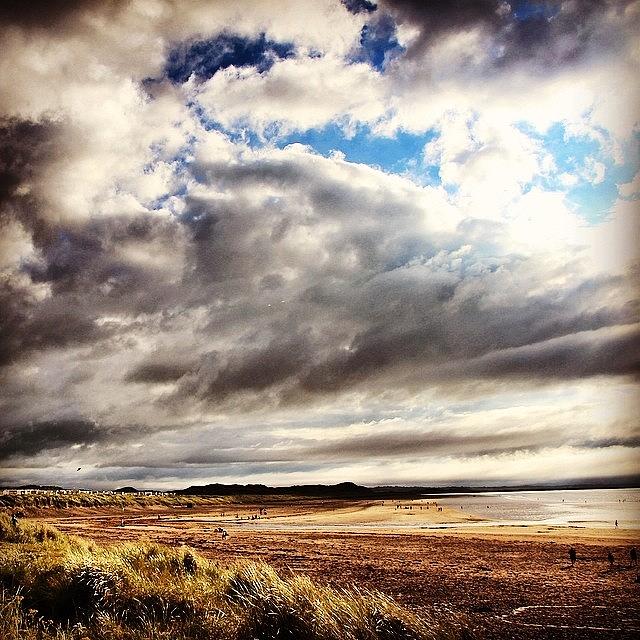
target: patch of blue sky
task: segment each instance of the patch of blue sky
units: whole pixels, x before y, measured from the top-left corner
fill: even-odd
[[[370,13],[375,12],[377,8],[376,3],[369,0],[341,0],[342,4],[347,8],[347,10],[354,14],[363,13]]]
[[[166,193],[152,201],[152,202],[148,204],[148,209],[151,210],[158,211],[165,208],[170,199],[174,197],[182,197],[186,196],[187,192],[187,187],[186,183],[182,183],[175,189],[170,192]]]
[[[254,38],[248,38],[228,33],[222,33],[211,39],[179,43],[169,52],[163,73],[174,83],[183,83],[193,75],[199,80],[205,80],[213,76],[217,71],[230,67],[255,67],[261,72],[268,70],[276,60],[295,56],[295,49],[292,43],[284,42],[277,42],[267,39],[264,33]]]
[[[404,53],[405,49],[399,43],[397,39],[396,24],[391,15],[387,13],[383,13],[372,18],[368,23],[364,25],[361,31],[359,47],[351,56],[351,62],[366,62],[379,71],[383,71],[390,61]]]
[[[551,175],[538,177],[533,183],[549,190],[562,190],[566,192],[567,201],[572,208],[587,221],[593,224],[600,222],[608,216],[618,196],[618,185],[630,181],[638,170],[639,166],[638,149],[638,138],[628,144],[624,150],[622,163],[616,163],[599,141],[590,136],[581,136],[569,135],[562,123],[556,123],[544,134],[540,134],[525,125],[519,126],[527,135],[539,141],[545,150],[551,154],[557,168]],[[605,172],[599,177],[594,167],[596,163]],[[573,184],[567,181],[568,175],[573,180]],[[601,132],[606,137],[607,132]]]
[[[620,185],[631,182],[640,170],[640,132],[635,132],[629,141],[623,146],[623,156],[625,161],[618,165],[614,165],[611,170],[612,179],[615,183]],[[634,196],[629,196],[630,199],[638,199],[638,193]]]
[[[243,126],[239,123],[232,127],[227,127],[215,119],[209,116],[204,108],[196,102],[189,102],[187,105],[191,112],[198,121],[201,127],[207,131],[216,131],[225,135],[229,140],[235,144],[243,144],[253,148],[258,148],[264,145],[267,140],[276,134],[271,128],[267,128],[264,134],[260,134],[254,130],[247,126]],[[277,124],[274,122],[274,126],[277,130]]]
[[[400,131],[391,137],[375,135],[368,126],[359,126],[354,135],[346,136],[343,128],[338,124],[333,123],[321,129],[314,129],[292,134],[279,138],[276,144],[281,148],[289,144],[298,143],[308,146],[321,155],[328,156],[335,152],[343,153],[346,161],[373,166],[389,173],[412,174],[420,167],[420,172],[424,173],[422,162],[423,151],[425,144],[434,138],[437,133],[431,132],[416,134]],[[438,167],[428,168],[427,181],[439,182]]]
[[[389,62],[404,53],[405,49],[398,41],[395,21],[389,13],[383,13],[374,17],[362,27],[359,46],[350,57],[350,62],[366,62],[379,71],[383,71]]]
[[[526,0],[518,0],[510,3],[512,8],[512,14],[516,19],[521,21],[544,18],[547,19],[552,17],[560,11],[560,3],[554,3]]]

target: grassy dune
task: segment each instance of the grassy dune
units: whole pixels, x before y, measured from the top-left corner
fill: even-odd
[[[66,536],[49,527],[21,522],[15,528],[6,516],[0,514],[0,637],[6,640],[233,640],[268,639],[351,640],[450,639],[467,637],[460,624],[452,619],[440,622],[416,617],[382,594],[354,589],[339,590],[317,585],[305,576],[282,577],[264,563],[243,563],[225,569],[186,548],[170,548],[146,542],[101,547],[81,539]]]
[[[62,509],[85,508],[118,508],[181,507],[193,507],[225,505],[231,501],[228,497],[210,497],[188,496],[169,494],[154,495],[132,494],[125,493],[121,494],[89,493],[78,492],[72,493],[41,492],[25,494],[8,493],[0,495],[0,507],[22,510],[26,513],[31,513],[44,508]]]

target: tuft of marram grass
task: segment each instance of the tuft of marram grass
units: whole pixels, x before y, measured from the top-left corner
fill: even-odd
[[[130,543],[102,547],[46,529],[20,522],[17,529],[0,517],[0,637],[7,640],[244,640],[442,640],[469,637],[454,618],[440,621],[417,616],[401,607],[385,595],[367,590],[330,588],[316,584],[306,576],[283,577],[265,563],[239,563],[226,569],[185,547],[171,548],[148,542]]]

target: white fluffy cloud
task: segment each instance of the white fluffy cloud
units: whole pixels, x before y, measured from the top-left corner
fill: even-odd
[[[261,73],[254,68],[244,69],[229,68],[217,73],[201,87],[196,90],[196,98],[206,109],[209,116],[228,127],[245,126],[262,132],[271,125],[277,125],[282,133],[322,127],[331,122],[337,122],[347,127],[362,122],[374,122],[382,116],[386,97],[382,78],[365,63],[345,65],[342,58],[328,56],[284,60],[276,63],[268,73]]]

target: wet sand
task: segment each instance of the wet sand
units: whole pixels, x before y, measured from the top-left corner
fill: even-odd
[[[320,583],[381,590],[415,611],[454,612],[463,615],[482,638],[633,638],[640,632],[640,613],[637,606],[640,584],[635,582],[640,568],[630,565],[629,548],[640,547],[639,530],[550,525],[495,526],[457,509],[438,507],[425,501],[403,501],[398,509],[395,502],[301,500],[288,503],[227,505],[211,509],[131,509],[123,513],[114,509],[43,511],[38,515],[60,529],[105,543],[145,538],[172,545],[186,544],[223,564],[241,559],[266,561],[284,572],[304,572]],[[574,567],[569,562],[568,549],[573,544],[579,556]],[[230,537],[223,541],[217,527],[225,527]],[[612,567],[606,559],[610,549],[616,559]],[[261,507],[268,511],[257,519]]]

